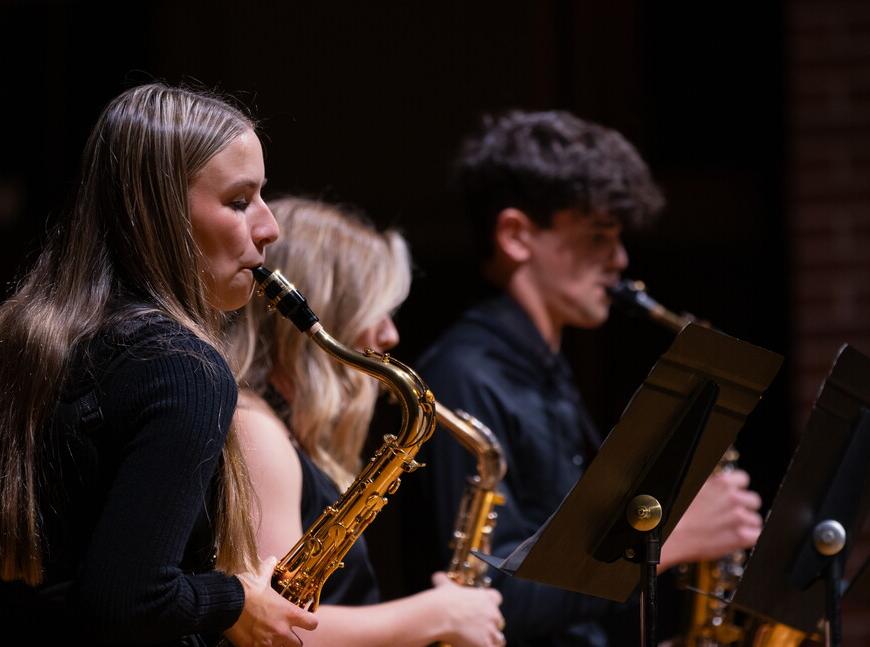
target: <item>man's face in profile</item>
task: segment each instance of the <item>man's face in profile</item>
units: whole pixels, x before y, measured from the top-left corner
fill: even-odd
[[[609,316],[610,300],[606,289],[617,283],[628,264],[628,256],[621,239],[622,226],[609,215],[586,215],[573,208],[555,212],[549,228],[535,226],[530,235],[529,247],[532,251],[529,260],[529,269],[547,309],[557,324],[583,328],[594,328],[603,324]]]

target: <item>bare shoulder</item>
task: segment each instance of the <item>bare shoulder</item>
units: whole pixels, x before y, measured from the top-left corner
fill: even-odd
[[[283,555],[288,545],[293,545],[302,534],[300,511],[303,482],[302,466],[296,449],[291,440],[290,432],[268,404],[253,393],[242,390],[235,416],[235,424],[257,503],[254,507],[254,520],[257,531],[258,552],[262,555]]]
[[[273,410],[265,400],[257,394],[249,389],[244,388],[239,390],[237,409],[247,411],[256,412],[277,418]]]
[[[263,399],[251,391],[243,389],[239,393],[239,398],[235,416],[236,424],[245,457],[251,468],[253,464],[267,464],[273,461],[288,462],[298,470],[298,458],[296,449],[291,441],[289,431],[283,422]]]

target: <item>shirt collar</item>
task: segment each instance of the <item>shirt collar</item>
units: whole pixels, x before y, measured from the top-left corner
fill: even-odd
[[[542,369],[548,372],[559,371],[570,377],[571,371],[562,353],[553,352],[524,309],[507,292],[501,294],[466,313],[466,319],[489,330],[502,338],[515,356],[522,357],[534,368]]]

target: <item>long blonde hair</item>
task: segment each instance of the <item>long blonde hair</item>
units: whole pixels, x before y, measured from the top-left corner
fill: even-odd
[[[151,311],[166,315],[218,348],[222,316],[208,304],[201,277],[203,263],[191,230],[187,193],[190,182],[211,158],[242,133],[255,126],[243,112],[211,94],[157,84],[130,88],[107,105],[92,131],[83,154],[80,182],[72,210],[53,232],[36,263],[7,302],[0,306],[0,567],[0,579],[21,579],[32,585],[42,580],[44,542],[40,525],[38,493],[47,468],[46,426],[61,390],[74,348],[118,321]],[[218,521],[219,564],[227,570],[243,570],[256,552],[247,503],[251,490],[235,434],[231,432],[222,456],[221,502]],[[117,310],[115,302],[141,304]]]
[[[327,331],[344,344],[352,347],[361,334],[396,308],[406,298],[410,287],[410,256],[404,239],[394,230],[379,231],[354,210],[311,200],[288,197],[269,203],[282,232],[281,240],[266,251],[269,269],[280,269],[305,295]],[[266,312],[264,304],[254,301],[246,307],[244,318],[235,329],[233,344],[242,385],[264,395],[275,373],[280,371],[292,386],[293,396],[288,423],[293,435],[305,452],[342,487],[346,487],[360,467],[360,454],[373,413],[378,390],[376,380],[335,361],[296,330],[286,319]]]

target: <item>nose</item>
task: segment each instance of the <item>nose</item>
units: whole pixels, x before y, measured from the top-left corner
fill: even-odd
[[[262,201],[261,208],[257,210],[251,222],[251,237],[258,250],[262,251],[265,246],[276,241],[280,234],[277,222],[272,212],[266,203]]]
[[[392,317],[387,316],[378,327],[376,335],[376,341],[381,350],[388,350],[395,347],[399,342],[399,334]]]
[[[626,249],[621,240],[616,242],[611,259],[611,264],[614,269],[620,272],[624,271],[628,267],[629,261],[629,257]]]

